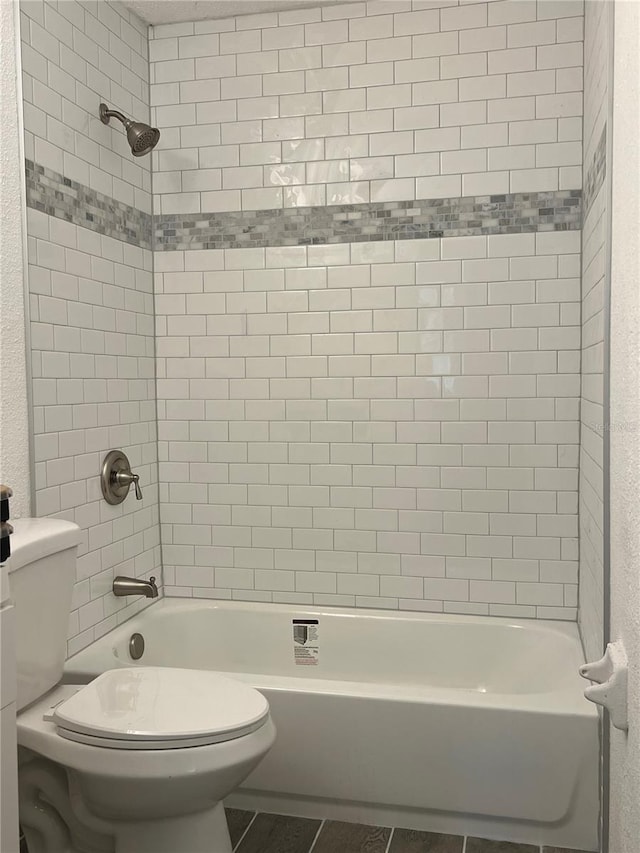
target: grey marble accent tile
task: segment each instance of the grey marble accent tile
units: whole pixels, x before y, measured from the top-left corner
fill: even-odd
[[[321,821],[303,818],[260,813],[256,817],[237,849],[237,853],[307,853],[317,833]]]
[[[27,206],[68,222],[87,228],[95,232],[147,249],[151,249],[152,219],[151,215],[114,199],[29,160],[25,160]]]
[[[230,808],[226,808],[225,811],[231,842],[234,849],[249,825],[256,812]]]
[[[583,182],[584,190],[584,216],[586,217],[594,200],[596,197],[603,183],[606,176],[606,149],[607,127],[605,123],[591,162],[587,167]]]
[[[393,202],[381,202],[331,206],[217,213],[161,215],[154,217],[154,249],[159,250],[254,248],[433,238],[474,235],[505,234],[545,231],[576,230],[581,227],[582,190],[556,191]]]
[[[497,841],[472,837],[468,837],[466,843],[465,853],[540,853],[540,847],[532,845],[501,841]]]
[[[327,821],[324,825],[313,848],[313,853],[365,853],[385,853],[389,839],[391,829],[336,821]]]
[[[458,836],[404,829],[395,829],[392,838],[388,853],[463,853],[464,836]]]
[[[436,199],[252,211],[151,216],[26,159],[27,206],[69,222],[138,246],[162,251],[201,249],[254,248],[436,238],[451,236],[506,234],[580,229],[581,225],[582,190],[572,190]],[[591,201],[604,179],[606,140],[605,127],[586,185]]]

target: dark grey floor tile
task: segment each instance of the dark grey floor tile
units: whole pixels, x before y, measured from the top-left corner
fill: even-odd
[[[247,828],[253,817],[255,812],[230,808],[226,808],[225,810],[232,847],[235,847],[238,842]]]
[[[388,853],[462,853],[465,839],[461,836],[457,836],[404,829],[395,829]]]
[[[543,853],[584,853],[584,851],[579,851],[575,849],[564,848],[545,846],[542,849]]]
[[[321,821],[303,818],[259,813],[254,820],[237,849],[237,853],[307,853],[317,833]]]
[[[336,821],[326,821],[313,848],[313,853],[385,853],[391,830],[387,828],[370,826]]]
[[[466,844],[466,853],[540,853],[540,847],[526,844],[519,844],[510,842],[496,841],[472,837],[468,837]]]

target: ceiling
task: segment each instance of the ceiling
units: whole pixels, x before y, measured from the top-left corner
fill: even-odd
[[[122,0],[123,4],[148,24],[163,24],[232,17],[237,15],[256,14],[342,3],[346,0]]]

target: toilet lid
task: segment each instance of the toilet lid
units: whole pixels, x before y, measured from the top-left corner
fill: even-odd
[[[202,745],[234,739],[254,731],[265,723],[269,710],[268,702],[258,691],[242,683],[209,671],[152,667],[115,669],[105,672],[55,708],[51,716],[61,735],[74,740],[118,748],[173,748]]]

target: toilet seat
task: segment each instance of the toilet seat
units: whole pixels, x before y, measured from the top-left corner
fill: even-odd
[[[260,728],[268,718],[269,708],[267,701],[258,691],[242,683],[209,671],[150,667],[110,669],[50,710],[44,717],[54,723],[60,736],[79,743],[113,749],[156,750],[203,746],[240,738]]]

